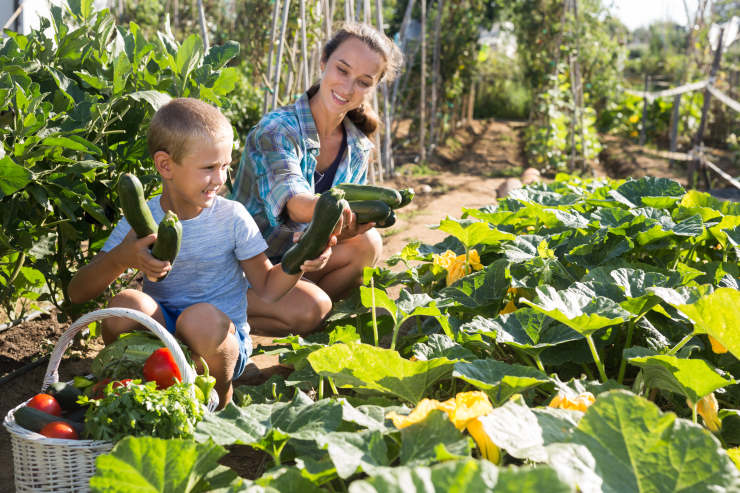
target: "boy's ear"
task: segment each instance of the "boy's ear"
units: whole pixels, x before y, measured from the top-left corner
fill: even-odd
[[[172,175],[172,169],[175,164],[170,155],[165,151],[161,151],[154,152],[153,159],[156,169],[163,178],[166,179],[170,178]]]

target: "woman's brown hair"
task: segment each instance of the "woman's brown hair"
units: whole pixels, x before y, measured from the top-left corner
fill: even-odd
[[[323,47],[321,61],[325,64],[334,51],[347,39],[355,38],[363,42],[371,49],[381,55],[386,63],[385,70],[381,73],[378,83],[383,81],[390,82],[398,76],[403,62],[403,56],[399,49],[390,38],[367,23],[345,23]],[[364,104],[357,108],[348,112],[347,116],[359,130],[369,137],[375,133],[380,123],[379,117],[369,104]],[[320,84],[316,83],[307,91],[309,99],[317,92]]]

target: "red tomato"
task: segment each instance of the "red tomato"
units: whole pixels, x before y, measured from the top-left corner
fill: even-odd
[[[55,421],[47,424],[41,429],[39,433],[49,438],[70,439],[78,439],[79,437],[77,432],[67,423],[59,421]]]
[[[55,416],[61,416],[62,412],[62,408],[54,397],[48,394],[43,393],[39,393],[30,400],[27,405],[28,406]]]
[[[152,353],[147,359],[144,364],[142,372],[146,381],[157,381],[157,389],[162,389],[167,388],[177,381],[178,382],[182,380],[180,371],[168,348],[159,348]]]

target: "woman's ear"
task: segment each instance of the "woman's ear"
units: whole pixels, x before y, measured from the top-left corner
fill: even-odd
[[[155,168],[161,176],[165,179],[169,179],[172,175],[172,169],[174,165],[174,162],[166,151],[161,151],[161,150],[154,153],[153,158]]]

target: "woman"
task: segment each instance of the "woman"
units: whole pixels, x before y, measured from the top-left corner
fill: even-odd
[[[248,134],[231,197],[244,203],[256,221],[268,243],[268,256],[276,263],[311,220],[317,199],[316,195],[340,183],[365,183],[369,159],[373,146],[371,139],[378,126],[378,116],[371,110],[370,102],[379,82],[392,80],[400,70],[402,54],[389,38],[367,24],[347,24],[325,44],[321,60],[322,79],[298,99],[295,104],[280,108],[266,115]],[[332,307],[332,302],[340,299],[361,283],[363,269],[376,263],[382,251],[382,240],[373,223],[357,224],[355,216],[347,207],[338,226],[337,240],[327,264],[322,270],[308,274],[277,303],[266,303],[248,289],[248,317],[253,330],[273,335],[304,334],[317,329]]]

